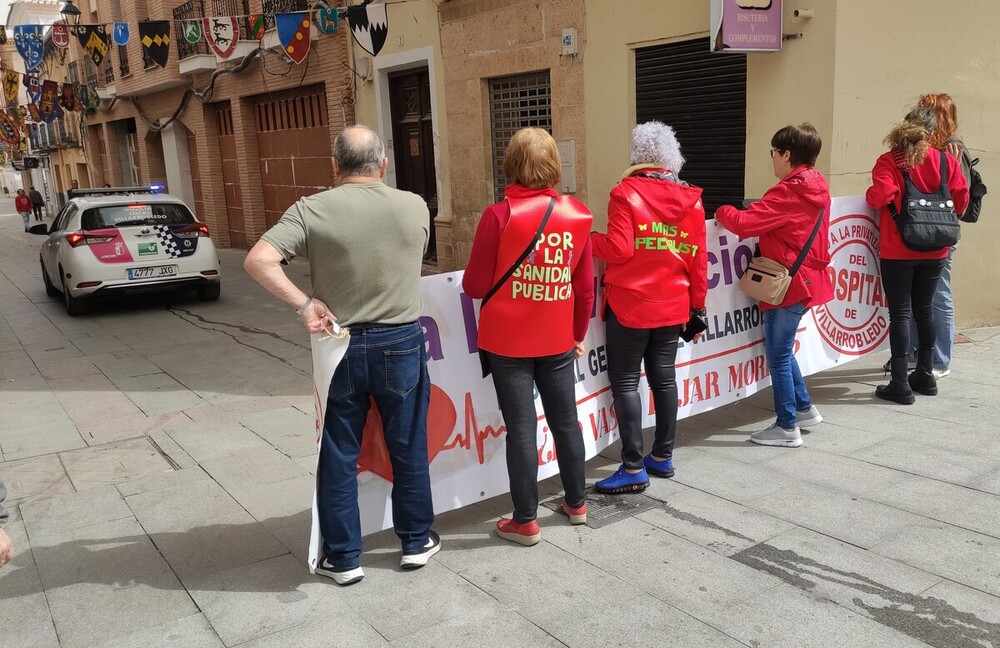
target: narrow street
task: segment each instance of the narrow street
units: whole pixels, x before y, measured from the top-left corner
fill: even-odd
[[[604,525],[572,527],[547,507],[539,510],[544,540],[533,549],[506,544],[491,532],[497,515],[510,513],[506,495],[445,514],[437,520],[444,547],[425,569],[407,574],[398,569],[398,542],[390,530],[365,539],[365,581],[347,589],[309,574],[306,562],[316,445],[308,338],[293,312],[256,286],[242,270],[243,250],[222,249],[222,297],[201,303],[194,294],[145,296],[97,306],[89,315],[70,318],[59,298],[45,296],[37,254],[44,237],[25,234],[9,200],[0,203],[0,341],[0,477],[7,485],[15,560],[0,571],[0,646],[16,648],[347,646],[795,646],[1000,646],[1000,485],[999,328],[969,330],[956,350],[955,373],[941,382],[941,395],[908,408],[873,403],[884,354],[811,377],[809,386],[827,421],[796,450],[751,446],[746,435],[771,420],[770,391],[680,424],[676,479],[655,481],[646,493],[617,501],[619,515]],[[589,483],[617,469],[617,443],[587,465]],[[305,286],[307,267],[293,262],[288,273]],[[561,488],[552,479],[541,487],[545,500]],[[613,505],[594,499],[594,511]]]

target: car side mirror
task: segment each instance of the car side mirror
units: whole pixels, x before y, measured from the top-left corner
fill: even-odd
[[[49,232],[47,224],[42,223],[33,226],[29,229],[29,233],[37,235],[47,235]]]

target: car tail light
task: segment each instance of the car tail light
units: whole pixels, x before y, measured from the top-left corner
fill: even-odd
[[[103,282],[99,281],[92,281],[88,282],[83,282],[78,284],[76,288],[87,288],[99,286]]]
[[[204,271],[200,271],[202,272],[200,274],[207,276],[214,276],[219,274],[220,273],[216,270],[208,270]]]
[[[176,235],[182,238],[192,238],[204,236],[209,237],[210,235],[208,226],[203,223],[196,223],[176,231]]]
[[[114,236],[90,234],[78,231],[76,232],[72,232],[67,235],[67,240],[71,247],[77,247],[81,245],[88,245],[98,243],[105,243],[113,241],[115,237]]]

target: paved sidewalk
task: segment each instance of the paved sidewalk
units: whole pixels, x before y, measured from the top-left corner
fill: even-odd
[[[531,548],[508,545],[490,533],[497,515],[510,513],[506,496],[439,516],[443,550],[425,569],[406,574],[398,569],[398,546],[390,531],[366,539],[365,581],[347,589],[308,574],[305,559],[315,458],[308,339],[294,315],[244,276],[238,251],[223,251],[223,295],[217,303],[155,296],[99,307],[89,317],[69,318],[60,302],[46,297],[36,256],[42,238],[23,234],[17,215],[0,216],[0,476],[9,486],[16,559],[0,572],[0,646],[7,648],[370,646],[829,646],[1000,646],[1000,380],[1000,328],[964,331],[969,341],[956,347],[955,374],[940,382],[941,394],[906,408],[873,400],[884,354],[815,376],[807,382],[827,421],[810,433],[798,450],[749,445],[746,434],[771,422],[770,392],[680,424],[677,476],[622,504],[621,520],[600,528],[570,527],[562,516],[542,508],[543,543]],[[591,482],[615,470],[617,445],[587,465]],[[306,281],[304,265],[292,264],[297,280]],[[550,480],[542,489],[552,495],[559,487]]]

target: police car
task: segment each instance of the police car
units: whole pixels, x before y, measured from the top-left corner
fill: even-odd
[[[162,290],[194,289],[202,300],[218,300],[221,291],[219,258],[206,225],[198,221],[185,204],[174,196],[158,193],[158,186],[146,189],[137,187],[72,190],[69,201],[56,217],[47,233],[48,237],[40,251],[42,278],[48,295],[54,297],[62,295],[69,315],[86,313],[93,299],[129,293]]]

